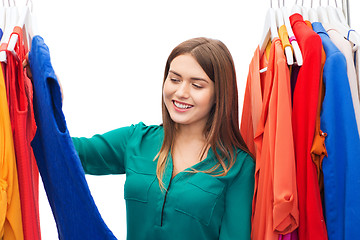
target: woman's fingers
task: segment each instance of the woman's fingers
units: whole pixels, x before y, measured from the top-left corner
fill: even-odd
[[[28,58],[28,53],[27,53],[24,60],[22,64],[24,66],[22,67],[26,69],[26,73],[28,77],[28,78],[32,79],[32,74],[29,63]]]

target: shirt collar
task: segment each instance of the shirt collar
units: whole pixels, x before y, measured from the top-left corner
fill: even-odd
[[[324,29],[323,25],[319,22],[314,22],[312,23],[313,29],[317,34],[321,34],[320,33],[327,35],[328,37],[328,34],[326,30]]]

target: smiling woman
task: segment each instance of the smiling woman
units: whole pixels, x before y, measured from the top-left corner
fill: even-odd
[[[125,194],[127,217],[127,238],[131,240],[144,239],[250,239],[251,207],[254,184],[254,163],[239,132],[236,78],[233,61],[229,51],[221,41],[207,38],[194,38],[179,44],[171,53],[166,64],[163,85],[163,124],[146,126],[142,123],[114,130],[101,135],[96,135],[91,138],[73,138],[74,144],[86,173],[95,175],[118,174],[126,173]]]
[[[163,89],[164,101],[172,119],[177,122],[186,125],[195,123],[200,124],[200,129],[203,129],[209,116],[210,111],[214,104],[214,83],[206,74],[199,64],[197,63],[196,59],[189,54],[184,54],[175,58],[171,63],[169,73],[165,81]]]
[[[125,126],[142,121],[149,125],[162,123],[160,101],[164,63],[169,53],[179,42],[193,37],[204,36],[220,39],[226,44],[233,56],[237,72],[239,97],[241,111],[249,63],[262,34],[266,10],[269,6],[269,1],[264,0],[246,1],[230,0],[226,1],[210,0],[196,0],[170,1],[166,0],[148,1],[144,0],[134,1],[121,1],[107,0],[97,1],[75,0],[33,0],[40,32],[51,51],[52,62],[63,86],[64,92],[63,109],[70,132],[73,136],[91,136],[95,133],[103,133],[121,126]],[[118,239],[126,240],[126,219],[123,187],[125,180],[125,175],[94,176],[86,175],[92,194],[104,220]],[[40,215],[43,239],[57,239],[57,230],[45,192],[40,188]],[[130,170],[126,174],[125,197],[127,202],[132,198],[147,202],[150,196],[143,194],[136,194],[136,188],[131,188],[131,179],[135,173]],[[359,1],[350,0],[351,25],[356,31],[360,29]],[[196,210],[190,205],[186,207],[178,207],[176,211],[182,208],[183,215],[196,216],[196,214],[184,214]],[[195,190],[203,186],[198,179],[189,182],[187,192],[193,184]],[[140,170],[145,180],[154,175],[147,175],[145,170]],[[284,2],[290,10],[295,0]],[[174,182],[180,180],[183,173],[179,172]],[[147,182],[146,186],[150,188],[157,184]],[[192,195],[180,195],[190,200]],[[211,155],[211,149],[204,154]],[[171,199],[171,191],[166,198]],[[184,104],[189,102],[177,99]],[[310,6],[310,0],[304,3]],[[146,216],[144,222],[150,221]],[[203,155],[202,162],[207,158]],[[201,82],[193,81],[195,85]],[[167,202],[164,207],[166,212]],[[166,214],[164,220],[166,224]]]

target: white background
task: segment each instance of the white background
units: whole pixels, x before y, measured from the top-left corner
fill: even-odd
[[[64,94],[63,109],[71,136],[82,136],[89,137],[97,133],[103,133],[110,130],[142,121],[148,124],[161,124],[161,87],[166,59],[173,48],[181,42],[190,38],[202,36],[219,39],[226,44],[233,56],[237,72],[240,108],[240,115],[249,63],[262,35],[266,11],[270,5],[269,0],[250,0],[246,1],[232,0],[136,0],[132,1],[106,0],[97,1],[91,0],[33,0],[34,10],[37,20],[39,32],[49,47],[53,66],[62,84]],[[88,183],[96,203],[106,223],[118,239],[126,239],[126,217],[123,193],[124,176],[87,176]],[[40,216],[43,240],[57,239],[56,226],[42,186],[40,184]],[[359,2],[354,0],[350,0],[351,26],[360,32]],[[286,1],[285,5],[290,9],[295,1]],[[305,6],[310,6],[310,0],[305,0]],[[314,1],[314,5],[318,7],[318,1]],[[274,0],[274,7],[279,3]],[[323,0],[324,5],[328,2]]]

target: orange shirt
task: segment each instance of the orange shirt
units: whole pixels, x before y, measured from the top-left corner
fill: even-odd
[[[279,38],[275,38],[271,46],[270,56],[265,76],[259,76],[259,49],[257,49],[250,65],[248,80],[245,95],[241,127],[241,133],[248,146],[253,144],[250,128],[256,129],[254,137],[256,153],[255,186],[253,206],[252,235],[253,240],[265,240],[278,239],[279,234],[285,234],[291,232],[297,228],[299,216],[298,211],[298,200],[296,186],[295,158],[294,151],[291,117],[291,101],[290,76],[282,46]],[[261,108],[253,102],[262,103]],[[259,122],[254,121],[260,113]],[[262,96],[262,99],[257,99]]]
[[[262,59],[262,63],[260,63],[260,52],[258,47],[254,54],[254,56],[249,66],[249,71],[247,79],[247,83],[244,98],[241,124],[240,128],[241,134],[251,153],[256,157],[256,153],[254,140],[255,130],[260,118],[262,106],[262,98],[261,77],[265,77],[265,73],[260,73],[260,69],[261,69],[267,66],[266,51]]]
[[[22,220],[17,172],[11,125],[10,120],[4,76],[1,65],[0,66],[0,129],[1,127],[0,136],[0,239],[13,240],[23,240],[23,235]]]
[[[321,108],[325,93],[325,91],[323,88],[323,69],[326,59],[326,55],[324,50],[322,46],[321,61],[321,69],[320,78],[319,93],[317,110],[315,128],[315,133],[312,146],[311,149],[311,157],[316,166],[319,186],[320,191],[321,195],[323,195],[324,187],[322,167],[321,167],[324,157],[327,156],[327,151],[325,145],[325,138],[327,134],[322,132],[320,128],[320,118]]]
[[[306,24],[307,25],[312,29],[313,29],[312,26],[311,22],[307,20],[304,20],[304,21]]]

